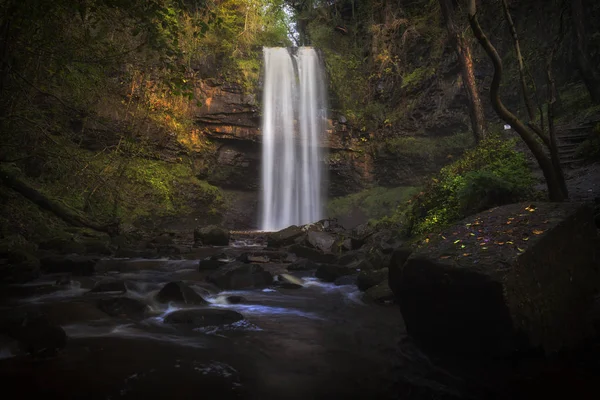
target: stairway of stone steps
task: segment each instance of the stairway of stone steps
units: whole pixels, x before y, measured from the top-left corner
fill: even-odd
[[[588,138],[589,138],[595,125],[599,121],[589,121],[584,124],[576,126],[564,127],[558,129],[559,132],[556,136],[560,162],[563,167],[577,167],[583,160],[577,156],[577,147]]]

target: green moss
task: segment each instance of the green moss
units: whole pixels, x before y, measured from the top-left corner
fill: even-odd
[[[327,216],[334,218],[338,218],[350,215],[357,209],[370,219],[375,219],[380,218],[390,213],[400,204],[406,201],[408,198],[416,193],[417,188],[413,187],[397,187],[393,188],[375,187],[357,193],[332,199],[327,206]]]
[[[469,132],[462,132],[454,135],[438,137],[416,136],[407,136],[386,138],[383,142],[376,143],[375,147],[379,150],[384,150],[392,154],[425,155],[432,157],[452,155],[473,146],[474,142],[473,135]]]
[[[422,66],[414,69],[409,73],[402,77],[402,88],[409,90],[415,89],[435,74],[435,69],[431,66]]]

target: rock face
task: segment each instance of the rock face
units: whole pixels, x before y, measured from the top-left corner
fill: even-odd
[[[205,227],[194,229],[194,241],[202,243],[204,245],[226,246],[229,244],[230,234],[229,230],[213,225]]]
[[[208,303],[203,298],[192,289],[183,283],[181,282],[169,282],[159,292],[156,297],[159,302],[164,303],[172,302],[182,304],[189,304],[200,305]]]
[[[22,350],[34,356],[38,356],[42,357],[54,355],[58,350],[65,348],[67,341],[67,336],[63,328],[56,324],[44,315],[27,315],[23,317],[12,318],[0,323],[0,333],[5,335],[18,341]]]
[[[519,350],[542,349],[548,354],[579,344],[585,337],[589,329],[585,316],[594,292],[598,288],[600,260],[595,244],[597,235],[591,210],[588,206],[569,203],[542,203],[534,205],[519,203],[488,210],[462,221],[413,253],[403,265],[396,265],[404,258],[396,254],[390,273],[390,284],[399,303],[409,334],[424,347],[475,356],[506,356]]]
[[[257,264],[247,264],[235,261],[226,266],[222,267],[207,277],[207,281],[214,284],[222,289],[229,290],[235,290],[249,288],[260,288],[270,285],[273,281],[272,275]]]

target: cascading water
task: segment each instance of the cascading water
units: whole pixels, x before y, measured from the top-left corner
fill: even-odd
[[[323,203],[322,182],[323,184],[321,137],[325,131],[326,111],[326,96],[322,68],[317,52],[311,47],[299,47],[296,56],[292,56],[287,48],[264,48],[265,80],[263,94],[263,114],[262,175],[261,230],[268,231],[278,230],[291,225],[300,225],[315,222],[323,218]]]

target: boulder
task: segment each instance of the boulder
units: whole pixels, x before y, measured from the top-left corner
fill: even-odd
[[[225,246],[229,245],[230,235],[229,230],[213,225],[209,226],[195,229],[194,232],[194,242],[200,242],[204,245]]]
[[[191,288],[182,282],[169,282],[162,288],[156,296],[157,301],[161,303],[167,303],[171,302],[180,304],[197,305],[207,304],[206,300],[205,300]]]
[[[46,273],[69,273],[74,276],[90,276],[94,274],[96,265],[100,259],[96,257],[70,255],[72,256],[50,256],[42,258],[40,261],[41,270]]]
[[[89,292],[120,292],[125,293],[127,290],[127,286],[124,280],[110,279],[106,279],[108,280],[103,280],[95,283],[93,288]]]
[[[114,317],[120,317],[139,318],[144,317],[149,308],[147,305],[138,300],[127,297],[118,297],[114,298],[110,298],[100,299],[97,304],[98,308],[105,313]]]
[[[357,279],[356,275],[345,275],[335,279],[334,283],[336,286],[349,285],[356,285]]]
[[[302,227],[292,225],[282,230],[275,232],[270,233],[267,237],[267,246],[270,247],[276,247],[274,248],[290,245],[294,243],[296,239],[306,234]]]
[[[370,288],[379,284],[388,279],[388,268],[384,268],[377,270],[361,270],[356,279],[356,283],[358,288],[362,291],[366,291]]]
[[[226,309],[214,308],[207,308],[203,309],[197,309],[179,310],[169,313],[164,319],[164,323],[171,324],[181,324],[190,325],[194,327],[200,327],[225,325],[234,323],[244,319],[243,315],[235,311]]]
[[[307,259],[300,259],[288,265],[287,268],[290,271],[304,271],[317,269],[318,265],[312,261]]]
[[[337,279],[343,276],[347,275],[351,275],[357,272],[355,271],[357,270],[343,266],[335,264],[319,264],[314,276],[326,282],[333,282]]]
[[[230,304],[238,304],[246,302],[246,300],[244,297],[236,295],[231,295],[233,296],[227,296],[226,299],[227,303]]]
[[[319,263],[334,263],[338,260],[334,254],[324,254],[316,249],[304,246],[298,244],[294,244],[288,248],[288,252],[295,254],[299,258],[303,258]]]
[[[25,283],[34,280],[40,276],[40,262],[37,258],[26,251],[20,250],[13,250],[2,255],[7,258],[7,264],[0,264],[0,282],[7,283]]]
[[[222,267],[207,277],[207,281],[214,284],[222,289],[229,290],[236,290],[250,288],[259,288],[269,286],[273,281],[272,275],[257,264],[248,264],[236,261]]]
[[[508,356],[520,351],[541,350],[548,354],[578,345],[590,331],[590,323],[585,316],[598,285],[598,251],[595,247],[597,234],[590,206],[573,203],[519,203],[491,209],[468,218],[436,236],[413,253],[402,266],[395,265],[390,272],[391,285],[401,309],[409,334],[422,346],[438,351],[456,353],[466,356]]]
[[[199,271],[212,270],[217,269],[222,266],[227,264],[227,261],[215,260],[208,258],[209,259],[200,260],[199,263]]]
[[[384,281],[380,283],[369,288],[365,293],[365,298],[368,300],[373,301],[380,304],[391,304],[394,300],[394,294],[390,287],[387,278]]]
[[[326,232],[318,231],[309,231],[307,234],[307,242],[313,247],[319,250],[324,253],[332,253],[333,248],[336,241],[336,236],[332,234]]]
[[[348,265],[354,262],[359,261],[365,259],[365,253],[362,251],[358,251],[354,250],[346,253],[340,256],[338,260],[338,264],[343,265]]]
[[[278,286],[279,286],[286,289],[294,289],[301,288],[304,286],[304,282],[302,279],[289,274],[281,274],[277,276]]]
[[[37,357],[43,357],[55,355],[57,351],[64,348],[67,342],[67,336],[63,328],[56,324],[43,314],[26,314],[26,315],[11,317],[10,319],[0,322],[0,333],[18,341],[20,346],[23,351]]]
[[[76,241],[70,236],[60,236],[41,241],[39,244],[39,248],[43,250],[47,250],[61,254],[81,254],[85,253],[86,249],[85,245]]]

